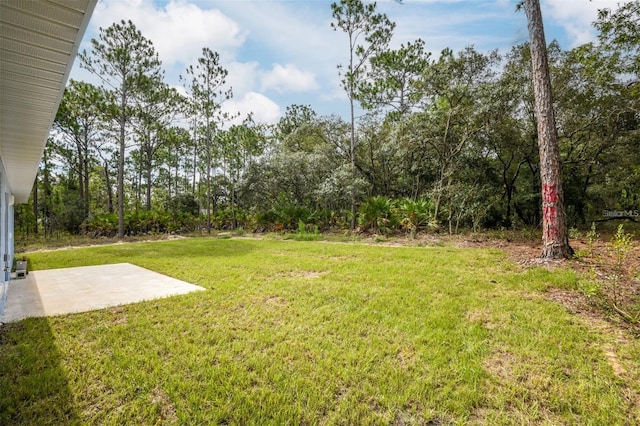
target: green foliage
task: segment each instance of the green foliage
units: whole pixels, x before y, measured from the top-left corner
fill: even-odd
[[[571,227],[569,230],[569,238],[574,239],[578,239],[582,237],[582,233],[575,227]]]
[[[100,214],[86,220],[81,226],[81,232],[94,238],[103,237],[112,237],[118,234],[118,217],[113,213],[109,213],[107,214]]]
[[[243,227],[244,228],[249,226],[250,216],[246,211],[234,209],[228,206],[223,206],[222,208],[218,208],[211,216],[211,224],[214,229],[223,230],[232,230],[239,227]]]
[[[284,230],[295,230],[300,222],[307,223],[316,223],[315,213],[305,206],[291,201],[287,198],[285,194],[280,194],[273,209],[273,216],[277,224],[281,225]]]
[[[616,260],[616,267],[617,269],[621,268],[624,264],[629,252],[632,247],[632,235],[625,232],[623,224],[619,224],[616,232],[612,240],[610,245]]]
[[[59,200],[56,204],[57,210],[56,214],[60,227],[71,234],[79,234],[81,225],[86,217],[86,208],[84,200],[80,196],[78,190],[72,186],[68,187],[61,186],[59,188],[61,193],[57,194]]]
[[[287,239],[299,241],[316,241],[321,239],[322,237],[317,226],[305,224],[303,221],[299,221],[298,226],[297,232],[285,234],[284,239]]]
[[[36,217],[33,211],[33,206],[30,202],[29,204],[19,204],[14,206],[15,221],[14,224],[16,236],[21,235],[27,237],[37,226]]]
[[[590,229],[590,230],[586,235],[589,247],[592,248],[595,242],[599,237],[599,235],[596,228],[595,222],[592,222]]]
[[[121,20],[121,22],[113,24],[106,28],[100,28],[98,38],[91,40],[92,48],[90,54],[85,51],[80,55],[81,65],[102,80],[106,89],[106,106],[102,112],[112,124],[118,128],[116,135],[118,156],[117,179],[118,219],[118,237],[124,237],[125,162],[127,134],[131,129],[131,125],[135,116],[142,112],[137,97],[142,94],[149,81],[160,82],[163,75],[159,58],[151,41],[143,36],[132,21]]]
[[[32,208],[16,208],[16,225],[22,234],[38,230],[48,235],[92,229],[88,234],[112,234],[106,221],[97,218],[112,211],[128,210],[129,232],[145,232],[149,229],[185,230],[198,229],[202,210],[206,228],[226,230],[241,227],[247,231],[296,231],[300,220],[323,230],[340,230],[360,220],[362,229],[386,233],[401,231],[414,235],[439,226],[453,233],[461,229],[537,229],[541,220],[540,168],[536,124],[534,119],[530,48],[525,42],[505,53],[445,49],[433,60],[420,39],[390,50],[388,41],[396,26],[371,2],[343,0],[332,3],[333,29],[345,34],[351,43],[339,74],[350,102],[370,109],[366,115],[346,121],[339,116],[320,116],[308,105],[291,105],[276,127],[256,122],[250,114],[241,124],[220,126],[228,117],[222,104],[232,97],[221,55],[205,47],[200,58],[181,76],[190,100],[184,111],[190,130],[174,126],[171,119],[182,105],[162,81],[160,64],[153,46],[131,22],[121,22],[101,31],[88,52],[81,52],[82,66],[106,79],[102,88],[70,80],[54,124],[55,135],[47,147],[35,189],[38,196]],[[566,211],[574,231],[602,218],[603,210],[640,211],[640,146],[637,142],[639,105],[638,0],[601,11],[596,24],[600,41],[564,50],[554,41],[548,46],[561,157]],[[132,212],[141,208],[171,211],[173,218],[135,218]],[[370,195],[386,198],[394,206],[368,205]],[[428,200],[429,206],[406,204],[405,200]],[[126,135],[133,135],[131,149],[125,150]]]
[[[370,231],[378,233],[387,233],[394,229],[398,224],[398,219],[395,214],[396,204],[393,200],[383,196],[371,197],[359,207],[358,223],[362,231]]]
[[[598,252],[595,243],[598,237],[594,223],[588,235],[588,245],[586,249],[576,253],[576,258],[589,265],[589,274],[580,281],[578,287],[584,294],[592,300],[594,304],[607,311],[617,313],[622,319],[635,326],[640,325],[640,303],[629,295],[629,287],[636,278],[637,273],[629,256],[633,247],[632,234],[625,232],[623,224],[619,224],[615,233],[607,247],[607,251],[612,261],[608,261],[606,256]]]
[[[619,286],[622,281],[627,281],[634,275],[630,273],[628,265],[628,255],[632,247],[632,236],[624,231],[624,226],[620,223],[612,240],[609,245],[609,248],[614,258],[614,272],[609,283],[610,284],[614,307],[617,307],[620,302],[619,295]]]
[[[578,284],[578,289],[586,296],[591,299],[595,299],[601,297],[602,297],[602,283],[596,280],[581,280]]]
[[[193,195],[194,194],[186,193],[177,195],[170,199],[167,204],[168,209],[175,215],[182,214],[189,214],[196,217],[199,213],[199,207],[197,201]]]
[[[426,228],[435,229],[437,226],[434,215],[434,209],[433,202],[429,199],[423,199],[417,200],[405,199],[400,201],[398,211],[400,225],[414,237],[415,237],[418,231]]]
[[[132,236],[154,234],[179,233],[187,233],[195,231],[199,226],[199,222],[197,218],[187,213],[174,213],[163,211],[149,210],[151,211],[141,210],[140,211],[126,214],[124,228],[126,236]],[[85,221],[80,227],[81,232],[94,238],[118,236],[118,218],[116,214],[112,213],[108,213],[95,216]]]
[[[259,211],[254,214],[254,218],[256,225],[255,231],[262,232],[272,229],[274,225],[278,222],[278,216],[274,210],[268,210],[266,211]]]
[[[347,34],[349,42],[348,62],[341,81],[349,99],[354,100],[360,97],[360,86],[366,79],[368,63],[370,57],[385,50],[392,36],[396,24],[391,22],[385,14],[376,12],[376,3],[365,4],[360,0],[341,0],[331,4],[332,14],[334,21],[330,25],[335,31],[340,30]]]

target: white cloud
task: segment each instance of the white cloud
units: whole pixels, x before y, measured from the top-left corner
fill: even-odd
[[[267,97],[259,93],[253,92],[249,92],[240,98],[236,98],[226,101],[223,105],[223,111],[232,115],[240,113],[230,124],[240,124],[247,114],[252,113],[255,121],[261,123],[276,123],[282,115],[280,108],[276,103]]]
[[[337,64],[345,59],[347,45],[343,34],[333,31],[330,26],[331,18],[330,1],[285,1],[279,0],[253,1],[215,1],[221,10],[245,28],[250,28],[251,32],[246,36],[249,42],[253,41],[260,44],[261,49],[268,51],[271,63],[293,63],[301,69],[312,69],[316,75],[320,74],[333,73]],[[261,51],[254,54],[260,55]]]
[[[161,60],[168,65],[172,65],[176,63],[191,64],[200,56],[203,47],[209,47],[213,50],[218,52],[224,57],[234,55],[236,49],[242,45],[247,33],[242,31],[237,23],[216,9],[205,10],[192,3],[188,3],[184,0],[171,0],[163,6],[155,4],[152,0],[104,0],[97,5],[91,21],[92,26],[106,28],[115,22],[119,22],[123,19],[132,21],[145,37],[152,40]]]
[[[228,72],[228,75],[226,80],[227,86],[232,88],[233,90],[234,97],[242,97],[247,93],[255,89],[256,84],[258,77],[258,73],[259,63],[255,61],[250,62],[232,62],[225,66]]]
[[[246,113],[253,110],[257,120],[275,122],[287,104],[299,103],[326,108],[322,113],[345,112],[346,96],[340,85],[336,65],[345,64],[348,59],[348,44],[345,34],[331,29],[332,16],[329,0],[99,0],[87,34],[95,38],[98,26],[106,27],[123,19],[131,19],[147,38],[152,40],[163,61],[169,84],[180,86],[177,76],[200,56],[202,47],[207,46],[220,54],[221,63],[228,71],[227,84],[233,88],[234,98],[226,103],[225,109]],[[420,38],[426,40],[426,49],[436,57],[442,48],[449,47],[456,50],[472,44],[482,51],[498,47],[503,52],[528,39],[525,13],[515,13],[515,7],[519,0],[405,0],[402,5],[393,0],[378,0],[379,11],[386,13],[397,24],[390,48],[397,48],[402,43]],[[591,24],[597,18],[597,9],[614,8],[625,0],[541,0],[549,40],[558,37],[565,49],[595,39],[596,33]]]
[[[272,70],[267,72],[263,73],[261,87],[263,91],[273,90],[278,93],[297,92],[301,92],[317,90],[319,86],[316,80],[315,75],[311,72],[300,70],[296,65],[290,64],[283,66],[279,64],[274,64]]]
[[[592,25],[597,18],[598,10],[608,8],[613,10],[617,9],[618,5],[629,1],[613,0],[544,0],[542,4],[544,17],[552,19],[559,25],[563,27],[571,40],[573,47],[589,42],[594,41],[596,37],[596,32]]]

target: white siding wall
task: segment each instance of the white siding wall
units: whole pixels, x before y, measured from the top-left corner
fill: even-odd
[[[5,168],[0,160],[0,318],[4,308],[8,285],[10,278],[14,255],[14,214],[13,197],[7,182]]]

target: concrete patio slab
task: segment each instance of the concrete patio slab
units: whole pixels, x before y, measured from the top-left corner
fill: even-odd
[[[30,317],[51,316],[95,310],[109,307],[193,292],[206,289],[127,263],[36,271],[31,271],[26,278],[13,280],[9,283],[5,308],[0,321],[5,323],[18,321]]]

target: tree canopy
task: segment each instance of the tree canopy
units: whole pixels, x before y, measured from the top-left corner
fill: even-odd
[[[345,62],[338,71],[351,108],[359,104],[367,113],[360,117],[321,116],[309,105],[290,105],[277,124],[258,123],[253,118],[224,115],[222,105],[233,96],[217,52],[205,46],[199,60],[183,72],[184,97],[164,82],[163,67],[152,44],[129,20],[101,30],[90,50],[81,54],[82,65],[98,75],[100,84],[69,81],[42,164],[29,206],[17,208],[17,232],[82,232],[93,236],[240,228],[245,230],[350,229],[375,232],[457,232],[461,229],[540,227],[544,220],[543,204],[548,202],[538,149],[541,133],[537,126],[530,43],[516,45],[506,52],[476,50],[472,45],[457,52],[447,48],[432,57],[427,42],[419,39],[390,50],[389,46],[396,25],[376,9],[375,3],[345,0],[332,4],[333,28],[346,36]],[[546,45],[559,160],[567,228],[616,217],[636,217],[640,208],[640,156],[638,108],[639,73],[637,23],[640,19],[640,1],[632,1],[614,10],[602,10],[595,25],[599,41],[565,50],[554,41]]]

